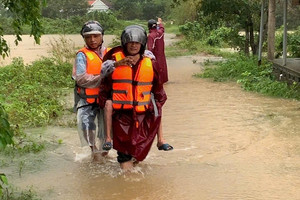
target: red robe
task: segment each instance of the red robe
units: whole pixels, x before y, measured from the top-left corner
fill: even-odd
[[[161,109],[163,105],[167,99],[167,97],[162,84],[159,79],[159,75],[156,63],[155,61],[152,61],[154,71],[154,75],[152,91],[154,95],[159,114],[156,118],[154,115],[154,111],[152,103],[150,104],[149,108],[145,113],[141,114],[136,113],[134,110],[114,110],[112,118],[113,142],[113,148],[119,152],[132,156],[139,161],[144,160],[149,152],[155,137],[158,131],[161,120]],[[112,83],[112,77],[110,76],[103,80],[100,86],[99,101],[100,107],[104,108],[106,99],[111,99]],[[138,69],[139,61],[136,66],[133,66],[133,69]],[[136,121],[140,122],[138,128],[136,126]],[[133,75],[135,77],[135,71]]]
[[[164,42],[164,28],[163,24],[160,24],[158,29],[150,29],[149,32],[147,42],[147,48],[153,53],[156,58],[158,64],[161,81],[164,83],[168,81],[168,77],[167,64],[165,55]]]

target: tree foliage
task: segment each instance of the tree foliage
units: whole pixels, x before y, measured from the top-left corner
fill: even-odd
[[[178,24],[183,24],[187,22],[191,22],[197,20],[197,16],[199,16],[199,14],[197,10],[201,0],[185,0],[181,2],[182,1],[177,0],[173,0],[173,3],[168,6],[171,8],[170,16],[169,18],[176,22]]]
[[[21,39],[22,31],[22,27],[24,24],[28,24],[31,26],[31,30],[30,35],[34,36],[35,41],[39,44],[42,31],[42,25],[40,21],[41,14],[40,11],[43,4],[46,0],[0,0],[0,7],[6,11],[13,18],[11,25],[13,27],[14,33],[16,37],[15,44],[16,42],[16,46]],[[3,28],[0,22],[0,53],[4,58],[9,52],[9,48],[6,42],[3,37]]]
[[[288,5],[287,10],[288,8],[287,15],[288,15],[287,19],[288,29],[297,29],[298,26],[300,26],[300,5],[296,6],[293,6],[291,2],[293,1],[288,1]],[[280,28],[280,27],[283,23],[283,7],[284,1],[276,1],[276,28]]]
[[[147,20],[154,18],[160,17],[165,18],[169,13],[168,6],[171,4],[169,3],[173,0],[121,0],[123,1],[117,0],[112,0],[112,2],[114,6],[114,11],[116,15],[119,19],[130,20],[136,19]]]
[[[200,10],[203,12],[204,16],[211,16],[213,20],[216,20],[222,23],[226,26],[231,27],[236,27],[238,31],[244,31],[245,35],[244,51],[247,55],[249,52],[249,45],[251,47],[253,54],[256,54],[258,41],[257,36],[255,41],[255,32],[259,31],[260,1],[256,0],[203,0],[201,4]]]
[[[260,21],[260,0],[173,0],[175,6],[179,6],[184,9],[180,13],[194,13],[194,15],[188,14],[190,18],[184,20],[190,23],[191,22],[199,27],[198,31],[202,33],[199,37],[204,38],[211,37],[212,31],[215,36],[219,35],[215,30],[220,28],[226,30],[223,27],[231,29],[226,36],[229,43],[233,45],[232,47],[242,50],[247,54],[249,54],[249,46],[255,55],[257,51],[259,27]],[[244,32],[243,37],[239,37],[241,32]],[[209,43],[213,44],[212,39]],[[189,7],[183,7],[189,4]]]
[[[86,14],[89,7],[88,2],[85,0],[47,0],[47,4],[42,10],[42,16],[54,19],[57,18],[70,18],[68,17],[73,16],[77,15],[81,16]],[[59,8],[58,6],[59,4]]]
[[[0,103],[0,149],[1,149],[5,148],[8,144],[12,144],[13,142],[12,137],[13,139],[13,132],[8,121],[8,117],[6,111],[5,112],[4,108]]]

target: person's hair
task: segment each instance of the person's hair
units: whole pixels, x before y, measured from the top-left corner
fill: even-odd
[[[125,54],[129,53],[127,51],[126,44],[130,42],[137,42],[141,44],[140,54],[143,55],[146,47],[147,39],[147,34],[143,27],[142,27],[138,25],[129,25],[131,26],[127,26],[123,31],[121,35],[121,46],[122,46],[125,53]]]
[[[153,19],[150,19],[148,22],[148,28],[151,29],[155,29],[157,26],[157,21]]]

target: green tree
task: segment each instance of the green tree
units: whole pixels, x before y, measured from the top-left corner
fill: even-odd
[[[8,121],[8,117],[6,112],[1,104],[0,105],[0,149],[2,149],[6,147],[8,145],[13,143],[13,139],[12,141],[13,136],[13,132]]]
[[[288,1],[288,5],[287,10],[288,8],[287,15],[288,15],[287,20],[288,28],[289,30],[293,29],[297,29],[298,26],[300,26],[300,5],[296,5],[296,6],[292,4],[292,1]],[[281,24],[282,26],[283,18],[283,7],[284,1],[276,1],[276,9],[275,13],[276,19],[276,28],[280,28]]]
[[[187,22],[192,22],[196,20],[199,18],[199,14],[197,10],[199,8],[200,2],[202,0],[173,0],[173,3],[169,4],[169,7],[171,7],[171,11],[169,17],[170,18],[176,22],[178,24],[183,24]]]
[[[276,6],[276,1],[274,0],[269,0],[268,13],[268,58],[269,60],[273,60],[274,59],[275,47],[275,34],[276,26],[275,28],[276,20],[275,14]]]
[[[86,14],[89,7],[88,2],[85,0],[47,0],[47,4],[42,10],[42,16],[54,19],[57,18],[69,18],[69,17],[78,15],[81,16]]]
[[[142,14],[141,0],[123,0],[122,1],[118,0],[113,0],[114,8],[117,18],[128,20],[139,19]]]
[[[207,34],[202,36],[207,37],[210,35],[210,31],[214,31],[214,30],[224,26],[234,30],[236,34],[230,34],[235,37],[228,38],[234,40],[229,42],[233,44],[239,45],[239,48],[243,50],[246,54],[249,54],[249,46],[255,55],[257,51],[258,41],[257,33],[259,33],[260,5],[260,0],[173,0],[174,4],[178,7],[178,5],[185,9],[179,13],[189,13],[190,19],[184,19],[189,22],[196,21],[203,26],[204,32]],[[244,34],[243,37],[243,41],[240,40],[239,33],[241,30]],[[240,41],[234,41],[238,37]],[[184,5],[190,5],[185,7]]]
[[[110,0],[113,4],[114,12],[119,19],[130,20],[137,19],[146,20],[159,17],[166,18],[170,12],[169,8],[172,2],[172,0],[121,0],[123,1],[117,0]]]
[[[213,20],[220,21],[224,22],[225,25],[229,27],[236,27],[240,31],[244,31],[245,35],[244,46],[244,52],[249,55],[249,47],[251,47],[253,54],[257,54],[258,39],[257,37],[255,41],[255,32],[259,31],[260,4],[260,0],[203,0],[201,3],[200,11],[204,12],[204,16],[211,16]]]
[[[40,38],[42,34],[42,25],[40,21],[41,15],[40,11],[43,4],[46,0],[0,0],[0,7],[3,13],[3,9],[12,17],[11,25],[13,28],[14,33],[13,33],[16,37],[15,41],[16,45],[22,40],[21,36],[23,31],[22,28],[23,25],[27,24],[31,26],[31,30],[30,35],[34,37],[35,42],[39,44],[40,42]],[[2,20],[0,23],[0,54],[3,57],[8,56],[9,52],[9,48],[6,41],[3,37],[3,31]]]
[[[158,1],[145,1],[142,5],[142,12],[143,14],[141,19],[147,20],[152,19],[157,19],[157,17],[159,17],[163,18],[163,19],[167,17],[167,13],[166,12],[168,5],[168,1],[164,1],[160,0]]]

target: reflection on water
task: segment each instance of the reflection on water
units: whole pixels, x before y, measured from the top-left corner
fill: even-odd
[[[192,74],[200,71],[201,65],[192,63],[193,57],[179,57],[168,60],[170,82],[165,85],[168,96],[168,100],[163,110],[163,118],[164,134],[168,143],[172,144],[175,149],[169,152],[158,151],[155,142],[149,155],[132,173],[122,173],[116,160],[116,151],[111,151],[109,156],[97,163],[90,163],[89,150],[81,149],[76,129],[66,129],[55,127],[47,130],[47,135],[53,135],[63,139],[64,145],[49,154],[45,160],[44,169],[36,173],[27,173],[21,178],[12,175],[16,184],[23,187],[31,185],[37,188],[44,199],[67,200],[103,200],[116,200],[120,199],[129,200],[168,199],[172,200],[241,199],[257,200],[280,199],[300,199],[300,142],[299,138],[300,118],[300,102],[295,101],[270,98],[243,91],[235,83],[217,83],[202,79],[192,78]],[[198,63],[208,58],[197,57]]]

